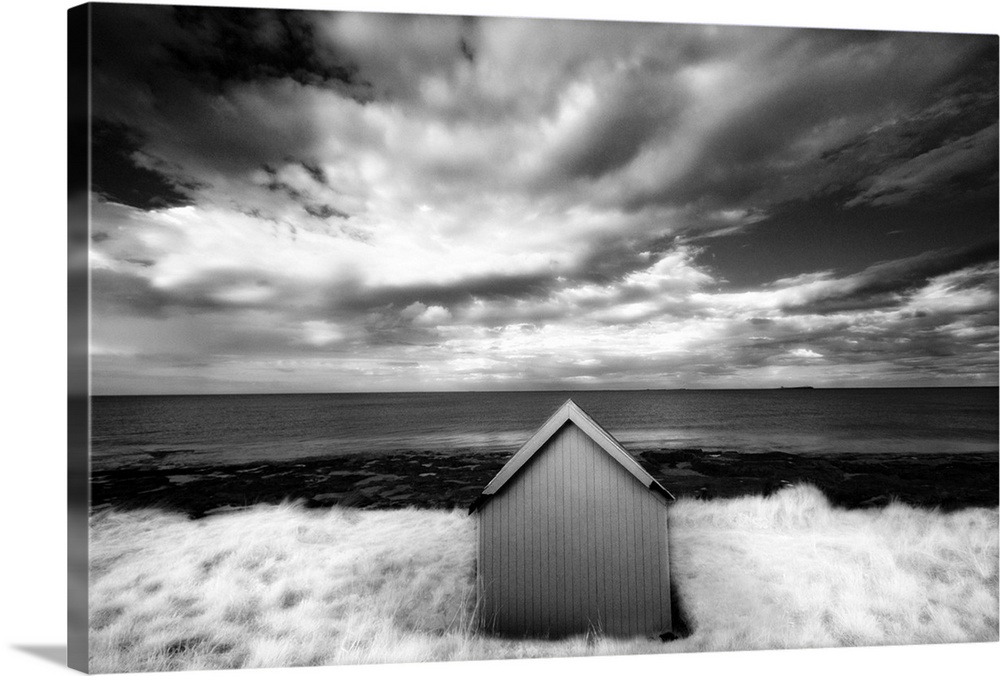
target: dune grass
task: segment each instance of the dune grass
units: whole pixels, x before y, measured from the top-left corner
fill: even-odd
[[[91,517],[91,670],[100,673],[142,671],[644,653],[987,641],[998,641],[998,509],[973,509],[944,513],[897,504],[870,510],[835,510],[813,486],[795,486],[770,496],[708,501],[681,499],[670,508],[672,577],[689,635],[669,643],[641,638],[627,640],[590,635],[556,641],[507,639],[480,634],[475,627],[475,519],[460,511],[420,510],[372,511],[348,509],[308,510],[295,505],[263,506],[197,520],[153,510],[99,512]]]

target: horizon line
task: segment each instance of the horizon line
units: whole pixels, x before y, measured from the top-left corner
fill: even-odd
[[[819,386],[797,385],[766,387],[687,387],[665,388],[608,388],[574,389],[559,388],[547,389],[524,389],[502,390],[489,389],[419,390],[386,390],[372,391],[362,390],[328,391],[271,392],[184,392],[166,393],[162,392],[134,393],[70,394],[68,398],[92,397],[195,396],[275,396],[330,395],[375,395],[398,394],[522,394],[612,392],[636,392],[731,391],[830,390],[903,390],[926,389],[999,389],[1000,384],[988,385],[954,385],[872,386]]]

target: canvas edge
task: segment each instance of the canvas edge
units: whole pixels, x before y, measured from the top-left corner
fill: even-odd
[[[89,275],[86,251],[89,235],[89,222],[90,38],[91,5],[85,4],[69,8],[66,15],[67,41],[67,189],[68,193],[67,228],[67,477],[67,667],[85,673],[89,671],[88,610],[89,408]]]

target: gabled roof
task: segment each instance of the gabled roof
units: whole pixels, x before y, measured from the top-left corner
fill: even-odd
[[[482,507],[510,481],[546,443],[552,437],[568,422],[572,422],[600,447],[604,450],[626,470],[646,487],[670,500],[675,500],[673,496],[647,472],[638,463],[621,445],[617,440],[569,398],[532,436],[510,459],[484,489],[482,493],[469,508],[469,512],[473,513]]]

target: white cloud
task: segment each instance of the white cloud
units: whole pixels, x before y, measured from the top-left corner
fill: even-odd
[[[414,319],[415,324],[426,326],[436,326],[451,320],[451,314],[449,310],[441,306],[429,306]]]
[[[307,343],[314,346],[321,347],[327,346],[338,342],[344,339],[345,333],[339,326],[331,322],[319,320],[303,321],[301,327],[303,335],[302,340]]]
[[[822,358],[822,355],[810,349],[806,348],[798,348],[793,350],[789,354],[794,357],[809,359],[817,359]]]
[[[891,338],[916,325],[928,341],[944,336],[987,346],[997,337],[972,316],[996,311],[995,267],[978,275],[927,273],[896,261],[851,274],[821,269],[750,288],[733,288],[700,259],[694,236],[751,231],[776,204],[851,183],[825,154],[880,130],[890,114],[902,117],[968,54],[943,37],[811,36],[785,29],[592,23],[337,13],[321,16],[320,35],[336,61],[357,65],[360,85],[316,87],[283,76],[231,82],[211,93],[184,83],[177,99],[135,98],[121,114],[147,138],[143,149],[165,171],[197,183],[195,205],[150,212],[96,202],[91,267],[106,274],[94,324],[104,358],[179,355],[233,380],[299,378],[310,369],[342,387],[392,387],[484,379],[546,384],[573,377],[622,384],[677,378],[694,383],[745,383],[818,373],[856,374],[854,361],[901,349]],[[904,161],[890,156],[855,200],[887,205],[949,180],[959,169],[995,162],[996,124]],[[906,83],[895,95],[884,83]],[[924,38],[929,49],[911,49]]]

